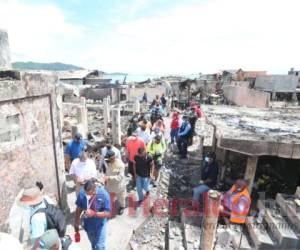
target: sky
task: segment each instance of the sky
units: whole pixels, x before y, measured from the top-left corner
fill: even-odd
[[[12,61],[60,62],[73,64],[91,69],[98,69],[107,72],[123,72],[135,74],[174,74],[213,73],[223,69],[266,70],[270,73],[285,74],[292,66],[300,70],[300,27],[300,0],[294,0],[0,0],[0,27],[8,30]]]

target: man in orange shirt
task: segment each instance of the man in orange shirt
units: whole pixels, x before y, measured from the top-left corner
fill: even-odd
[[[145,149],[146,151],[146,145],[143,139],[138,137],[137,131],[134,131],[130,137],[129,136],[126,142],[126,155],[128,159],[128,171],[132,176],[132,183],[134,187],[135,185],[134,170],[133,168],[134,158],[138,153],[138,149],[141,147]]]

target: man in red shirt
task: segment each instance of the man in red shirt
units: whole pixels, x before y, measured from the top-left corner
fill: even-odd
[[[126,142],[126,155],[129,161],[128,162],[128,166],[129,172],[132,176],[132,183],[134,187],[135,185],[135,181],[134,174],[133,163],[135,162],[134,158],[138,153],[138,149],[141,147],[145,149],[146,151],[146,145],[143,139],[138,137],[137,133],[135,130],[130,137],[129,136]]]

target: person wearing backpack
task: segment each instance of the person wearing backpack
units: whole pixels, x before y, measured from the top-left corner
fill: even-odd
[[[20,199],[20,203],[24,205],[29,206],[30,212],[30,235],[31,239],[32,247],[33,248],[39,245],[39,239],[47,230],[52,229],[56,229],[59,236],[64,237],[65,236],[66,226],[65,218],[61,210],[53,205],[48,203],[46,199],[43,198],[43,194],[41,190],[38,186],[33,187],[24,190],[21,198]]]
[[[108,193],[102,186],[98,186],[92,181],[90,180],[85,183],[83,188],[80,191],[77,197],[76,204],[75,218],[74,225],[75,232],[79,232],[80,220],[81,215],[83,214],[83,226],[88,236],[91,246],[91,250],[105,250],[106,231],[106,227],[107,219],[111,217],[110,203],[110,198]]]

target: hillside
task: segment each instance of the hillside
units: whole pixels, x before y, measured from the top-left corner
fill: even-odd
[[[44,70],[55,71],[74,70],[79,70],[84,69],[84,68],[69,64],[59,63],[61,62],[50,63],[46,63],[28,62],[13,62],[12,65],[13,69],[26,70]]]

